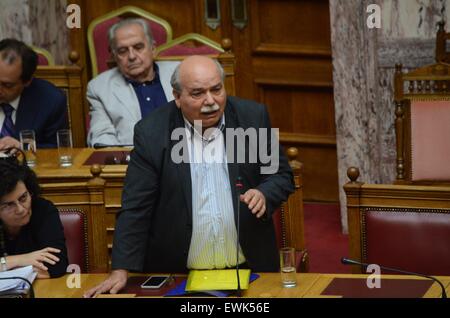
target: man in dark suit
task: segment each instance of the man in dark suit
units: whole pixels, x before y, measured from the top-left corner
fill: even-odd
[[[56,130],[67,128],[67,106],[65,94],[60,90],[50,83],[44,80],[32,78],[37,66],[38,57],[36,53],[22,42],[14,39],[3,39],[0,43],[0,151],[13,147],[20,147],[19,134],[20,130],[34,130],[38,148],[56,147]]]
[[[121,210],[116,223],[112,257],[112,274],[103,283],[86,292],[86,297],[105,292],[116,293],[125,286],[129,271],[148,272],[186,272],[191,269],[233,268],[237,263],[258,272],[279,271],[279,262],[272,213],[294,190],[292,171],[280,147],[271,148],[272,137],[260,135],[259,131],[270,129],[270,121],[265,107],[254,102],[227,96],[224,87],[224,72],[219,63],[207,57],[191,56],[183,61],[176,69],[171,79],[175,100],[164,107],[158,109],[135,126],[134,146],[125,181]],[[257,133],[246,139],[244,149],[230,140],[238,128]],[[263,172],[270,162],[263,160],[263,152],[278,160],[275,170],[268,174]],[[238,202],[238,191],[235,186],[239,176],[242,180],[243,188]],[[236,226],[238,217],[240,221],[239,245],[237,249],[237,235]],[[256,161],[250,158],[256,154]],[[241,205],[239,215],[237,204]]]

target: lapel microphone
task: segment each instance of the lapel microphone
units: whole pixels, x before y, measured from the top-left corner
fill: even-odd
[[[240,277],[239,276],[239,249],[240,227],[240,197],[243,187],[242,179],[239,175],[236,182],[237,198],[237,229],[236,250],[236,268],[237,284],[237,288],[236,293],[237,297],[241,297]]]
[[[382,269],[388,271],[395,272],[408,275],[412,275],[427,278],[432,280],[438,283],[440,286],[442,290],[442,294],[441,298],[447,298],[445,288],[441,282],[436,278],[432,276],[407,271],[388,267],[383,266],[376,264]],[[370,264],[357,261],[346,258],[341,258],[341,263],[345,265],[359,265],[364,267],[368,267]]]

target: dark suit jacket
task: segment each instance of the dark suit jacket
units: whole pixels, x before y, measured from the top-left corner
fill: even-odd
[[[39,148],[48,148],[57,147],[56,132],[60,129],[68,128],[67,104],[65,94],[59,89],[47,81],[40,79],[34,78],[29,86],[25,87],[22,93],[17,111],[15,125],[16,133],[15,138],[19,141],[19,132],[22,130],[27,130],[31,129],[35,131],[37,146]]]
[[[134,143],[135,147],[132,153],[125,180],[122,201],[122,207],[116,223],[112,257],[112,268],[149,272],[185,272],[192,233],[192,199],[191,180],[189,163],[175,164],[171,158],[171,150],[178,141],[171,141],[171,133],[176,128],[185,126],[181,111],[176,107],[175,102],[171,102],[150,114],[135,126]],[[237,196],[235,185],[238,174],[243,178],[244,192],[251,188],[257,188],[265,195],[267,211],[266,217],[258,219],[250,212],[245,204],[241,204],[240,215],[240,244],[251,270],[262,272],[279,270],[279,259],[271,214],[294,190],[292,171],[280,148],[280,164],[278,172],[272,175],[260,175],[261,163],[248,163],[244,164],[228,163],[230,184],[232,189],[235,218],[237,213]],[[228,97],[225,112],[225,128],[270,128],[268,113],[263,105],[233,97]]]

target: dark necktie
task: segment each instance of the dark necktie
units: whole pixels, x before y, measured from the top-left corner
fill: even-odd
[[[12,118],[12,114],[14,110],[14,108],[10,105],[5,103],[0,105],[3,109],[5,116],[5,117],[2,128],[0,133],[0,137],[13,136],[15,135],[15,127]]]

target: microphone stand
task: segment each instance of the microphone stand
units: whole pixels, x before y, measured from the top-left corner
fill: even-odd
[[[240,283],[239,268],[239,249],[240,227],[240,198],[242,187],[243,189],[242,178],[238,176],[236,184],[237,192],[237,229],[236,250],[236,268],[237,284],[237,288],[236,293],[237,297],[241,297],[242,295]]]
[[[432,276],[407,271],[383,266],[377,264],[380,268],[387,271],[396,272],[408,275],[412,275],[422,277],[424,277],[432,280],[439,284],[442,290],[442,294],[441,298],[447,298],[445,288],[441,282],[436,278]],[[341,263],[345,265],[358,265],[366,267],[368,267],[370,264],[353,260],[346,258],[341,258]]]

